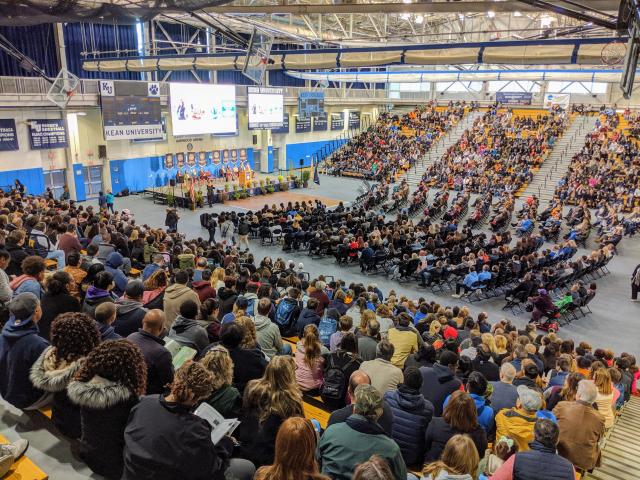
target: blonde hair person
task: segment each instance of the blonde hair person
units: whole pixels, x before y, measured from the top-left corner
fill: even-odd
[[[211,395],[207,398],[206,402],[213,407],[222,415],[226,418],[230,418],[237,413],[241,405],[241,400],[239,391],[232,385],[234,364],[226,348],[220,345],[218,345],[209,350],[200,362],[213,376]]]
[[[357,336],[365,336],[367,333],[369,322],[376,319],[376,315],[373,311],[369,310],[365,310],[362,314],[360,319],[360,323],[358,328],[356,332]]]
[[[257,336],[256,331],[255,324],[251,318],[244,315],[244,311],[238,309],[238,316],[235,320],[236,323],[242,327],[244,332],[244,336],[242,341],[239,347],[246,349],[255,349],[257,345]]]
[[[224,281],[225,276],[225,272],[224,268],[218,267],[212,272],[211,281],[211,285],[216,291],[220,288],[222,288],[225,286]]]
[[[600,368],[593,373],[593,380],[598,390],[598,394],[595,402],[598,408],[598,411],[605,417],[605,428],[609,429],[612,427],[615,419],[614,412],[614,399],[613,388],[609,371],[605,368]]]
[[[495,339],[493,335],[489,333],[483,333],[481,336],[481,342],[488,347],[490,352],[493,354],[498,353],[498,352]]]
[[[442,325],[439,320],[433,320],[430,325],[429,328],[429,335],[431,336],[435,336],[439,334],[442,327]]]
[[[440,459],[426,466],[423,470],[423,480],[429,480],[455,478],[458,480],[473,480],[477,470],[480,459],[475,445],[468,435],[457,434],[450,438],[446,444]],[[455,476],[450,478],[449,474]]]
[[[325,360],[323,354],[330,353],[320,341],[318,329],[315,324],[310,324],[304,327],[302,339],[298,342],[294,358],[296,366],[295,375],[297,384],[302,391],[314,394],[319,394],[319,389],[323,383],[323,371]]]

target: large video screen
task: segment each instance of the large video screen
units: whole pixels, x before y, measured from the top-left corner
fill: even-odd
[[[276,129],[283,127],[284,115],[284,107],[283,90],[279,88],[248,87],[248,119],[249,129]]]
[[[235,85],[219,85],[184,83],[170,83],[170,100],[173,135],[181,136],[208,134],[236,133],[237,127]]]

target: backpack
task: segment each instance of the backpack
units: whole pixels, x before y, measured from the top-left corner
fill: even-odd
[[[320,321],[318,325],[319,334],[319,338],[321,343],[328,348],[330,344],[330,336],[337,331],[337,320],[333,318],[329,317],[325,314]]]
[[[281,333],[289,330],[293,323],[297,320],[296,313],[298,305],[297,301],[289,298],[284,298],[277,306],[275,316],[275,323],[279,328]]]
[[[328,358],[328,363],[327,368],[324,373],[324,382],[321,388],[320,395],[324,403],[331,406],[343,406],[346,398],[348,378],[345,373],[350,365],[355,361],[353,357],[343,365],[336,364],[336,356],[331,354]]]
[[[255,299],[247,299],[248,304],[246,309],[245,312],[246,315],[252,317],[255,315]]]

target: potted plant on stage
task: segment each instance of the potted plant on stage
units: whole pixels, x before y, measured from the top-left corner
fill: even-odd
[[[307,188],[308,186],[311,174],[312,173],[308,170],[304,170],[302,173],[302,183],[304,188]]]
[[[264,195],[268,193],[266,188],[265,187],[265,183],[264,179],[260,179],[259,182],[260,188],[260,192],[263,196]]]
[[[302,184],[302,180],[300,178],[296,177],[292,179],[294,184],[295,188],[301,188]]]
[[[202,208],[204,207],[204,196],[202,192],[203,191],[198,191],[197,190],[195,199],[197,207]]]
[[[289,187],[289,185],[288,181],[285,181],[285,177],[281,175],[279,177],[278,175],[279,191],[287,191]]]
[[[166,198],[167,204],[169,207],[173,207],[175,204],[175,196],[172,191],[167,191]]]

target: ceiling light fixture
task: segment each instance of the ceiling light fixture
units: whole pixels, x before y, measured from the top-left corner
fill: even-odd
[[[416,15],[415,22],[417,24],[422,24],[424,20],[424,19],[423,15],[418,15],[417,17]]]
[[[490,9],[487,13],[487,16],[490,18],[494,18],[495,16],[495,12],[491,10]]]

